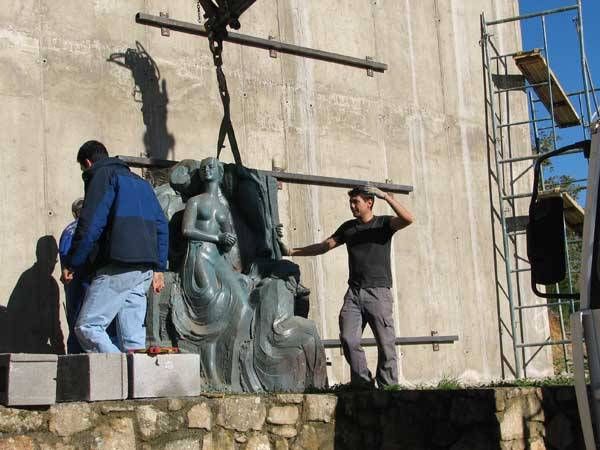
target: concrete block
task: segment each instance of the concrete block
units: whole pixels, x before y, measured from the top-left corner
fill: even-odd
[[[129,378],[129,398],[137,398],[183,396],[198,396],[201,391],[200,368],[200,359],[198,354],[170,354],[151,356],[144,354],[129,354],[128,358]]]
[[[9,353],[0,355],[0,402],[5,405],[10,406],[37,405],[47,405],[54,404],[56,400],[56,389],[57,355],[51,354],[39,354]]]
[[[56,397],[58,402],[69,401],[95,401],[121,399],[126,399],[128,394],[127,359],[125,354],[119,353],[90,353],[88,354],[59,356],[58,360]]]

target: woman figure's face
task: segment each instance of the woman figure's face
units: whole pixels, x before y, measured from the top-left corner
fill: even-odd
[[[215,158],[207,158],[202,160],[200,164],[199,173],[201,179],[205,181],[211,181],[219,179],[219,161]]]

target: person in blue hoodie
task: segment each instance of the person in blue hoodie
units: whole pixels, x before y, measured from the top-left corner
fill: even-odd
[[[72,281],[65,285],[65,293],[66,315],[69,331],[69,336],[67,340],[67,354],[73,354],[82,353],[83,351],[74,333],[74,327],[87,289],[89,285],[89,281],[86,276],[82,271],[78,271],[73,277]],[[59,252],[61,267],[65,267],[65,259],[71,247],[72,239],[76,229],[79,216],[83,205],[83,198],[78,198],[72,204],[72,213],[75,220],[68,224],[61,234],[59,244]]]
[[[117,158],[110,158],[104,144],[93,140],[84,143],[78,151],[77,160],[82,170],[85,190],[84,202],[73,238],[71,248],[65,258],[62,278],[66,284],[72,282],[74,273],[88,262],[92,263],[94,273],[75,326],[75,333],[84,351],[104,353],[124,352],[145,348],[145,330],[144,323],[147,304],[146,293],[151,286],[156,293],[164,288],[164,272],[167,267],[168,243],[168,222],[149,183],[130,171],[127,164]],[[115,318],[118,346],[113,343],[105,330]]]

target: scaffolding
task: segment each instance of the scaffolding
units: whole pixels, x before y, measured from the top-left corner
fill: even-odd
[[[536,159],[545,152],[557,150],[557,128],[580,127],[584,140],[589,138],[589,125],[592,119],[592,103],[597,113],[598,105],[584,46],[581,0],[577,0],[576,4],[534,13],[488,21],[483,13],[480,15],[482,60],[484,80],[490,211],[492,230],[495,280],[499,322],[498,326],[502,358],[502,377],[528,377],[528,365],[545,346],[558,346],[562,351],[565,372],[570,373],[568,329],[563,307],[573,312],[579,307],[576,300],[565,298],[550,302],[540,299],[534,304],[524,302],[524,294],[530,285],[527,275],[530,269],[526,253],[525,231],[527,224],[526,209],[532,195],[530,183],[529,190],[523,188],[524,183],[532,179],[524,175],[530,174]],[[546,20],[549,15],[574,14],[581,72],[581,89],[567,94],[550,66]],[[502,43],[497,41],[493,32],[499,25],[526,20],[540,20],[543,37],[543,48],[506,53],[501,53]],[[560,339],[553,339],[552,335],[540,342],[527,342],[527,328],[531,323],[526,316],[528,311],[558,306],[560,325]],[[565,215],[564,231],[570,238],[566,240],[568,293],[573,295],[572,270],[568,253],[572,236],[577,233],[577,208],[572,199],[562,196],[566,206],[575,208],[573,215]],[[524,140],[515,138],[516,130],[527,125],[533,142],[532,149],[522,149]],[[526,119],[514,117],[510,102],[523,106],[522,92],[526,94],[528,110]],[[507,334],[512,345],[512,363],[506,356],[503,340]],[[536,107],[539,103],[544,106],[549,116],[537,117]],[[501,311],[507,306],[511,324],[505,323]],[[575,149],[563,154],[581,153],[584,149]],[[561,294],[560,286],[547,287]],[[534,349],[528,360],[527,348]],[[521,93],[520,99],[514,100],[514,95]],[[545,188],[543,174],[541,190]],[[580,183],[586,180],[575,180]]]

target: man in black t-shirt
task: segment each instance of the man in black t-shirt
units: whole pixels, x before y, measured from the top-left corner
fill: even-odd
[[[373,332],[378,346],[378,360],[376,378],[379,388],[398,383],[392,298],[391,289],[392,285],[391,264],[390,260],[391,238],[396,231],[410,225],[414,220],[412,214],[391,195],[371,185],[355,187],[348,192],[350,207],[354,219],[344,222],[326,241],[298,248],[289,248],[280,241],[282,252],[285,256],[314,256],[322,254],[345,243],[348,251],[349,272],[348,287],[339,317],[340,335],[345,357],[351,368],[351,384],[372,386],[374,382],[367,365],[365,355],[360,343],[364,327],[368,322]],[[375,216],[372,211],[375,197],[385,200],[395,212],[396,216]]]

